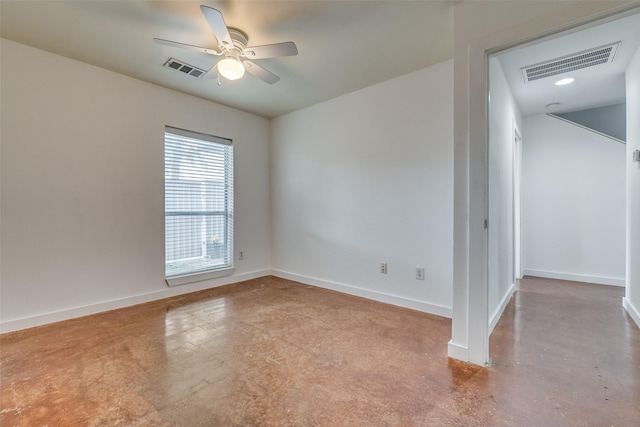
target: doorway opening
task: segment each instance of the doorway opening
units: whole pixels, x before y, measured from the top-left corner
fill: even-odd
[[[496,53],[489,57],[489,129],[487,166],[489,231],[487,237],[488,335],[492,332],[523,275],[624,286],[627,237],[625,224],[626,146],[610,140],[600,132],[593,132],[556,119],[548,114],[568,113],[590,117],[594,124],[613,121],[604,110],[625,104],[625,70],[640,48],[640,14],[636,13],[557,35],[550,39]],[[615,59],[581,69],[572,69],[534,81],[527,80],[524,70],[543,64],[570,58],[573,54],[587,51],[589,46],[611,45],[619,42]],[[558,81],[570,77],[574,79],[570,86],[555,85]],[[592,212],[587,206],[596,207]]]

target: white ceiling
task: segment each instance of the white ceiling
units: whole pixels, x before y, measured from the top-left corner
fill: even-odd
[[[307,0],[293,1],[247,0],[195,1],[77,1],[48,1],[0,0],[0,36],[136,78],[269,118],[289,112],[402,75],[451,58],[453,54],[452,0],[440,1]],[[624,71],[633,53],[640,45],[640,13],[624,18],[497,54],[523,116],[546,112],[545,105],[560,102],[558,113],[624,102]],[[200,10],[201,3],[219,9],[223,14],[227,24],[244,30],[249,36],[249,46],[293,40],[298,45],[299,56],[259,60],[255,61],[282,78],[277,84],[269,85],[250,75],[233,82],[223,80],[222,86],[217,86],[215,78],[194,78],[162,66],[170,56],[203,69],[210,69],[215,57],[204,54],[156,44],[151,39],[157,37],[216,49],[216,41]],[[520,68],[620,40],[622,44],[613,63],[573,72],[576,82],[564,87],[554,87],[555,77],[524,83]]]
[[[5,38],[153,83],[269,118],[289,112],[435,64],[453,56],[452,1],[223,1],[22,1],[0,0],[0,35]],[[225,81],[219,87],[214,79],[197,79],[162,66],[170,56],[203,69],[211,68],[213,56],[156,44],[151,39],[157,37],[216,49],[217,43],[200,10],[201,3],[219,9],[222,13],[228,26],[238,27],[249,35],[249,46],[289,41],[297,43],[299,56],[257,60],[260,65],[282,78],[277,84],[269,85],[250,75],[233,82]]]
[[[594,26],[557,37],[510,50],[497,55],[523,116],[549,112],[544,106],[554,103],[560,103],[559,108],[553,112],[567,112],[625,102],[625,91],[624,72],[632,57],[640,45],[640,13]],[[565,74],[524,83],[520,68],[609,44],[618,41],[622,42],[612,63],[599,65]],[[575,82],[566,86],[554,86],[555,82],[564,77],[575,77]]]

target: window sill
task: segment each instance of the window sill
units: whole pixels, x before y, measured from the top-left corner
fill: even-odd
[[[192,274],[171,277],[164,279],[169,287],[175,286],[207,280],[228,276],[232,275],[234,271],[233,267],[224,268],[210,271],[199,272]]]

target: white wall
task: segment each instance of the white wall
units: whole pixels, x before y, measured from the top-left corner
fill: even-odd
[[[489,330],[492,331],[515,290],[514,275],[514,227],[513,181],[514,167],[514,126],[522,130],[522,117],[514,99],[501,65],[497,57],[490,59],[489,85],[490,100],[489,104],[490,126],[489,153],[489,215],[488,244],[488,272]]]
[[[2,263],[0,316],[3,332],[213,286],[269,273],[268,120],[2,39],[1,64],[2,150],[1,185]],[[234,277],[168,289],[164,281],[163,146],[165,124],[233,139],[235,156],[235,249],[245,251],[245,261],[237,261]]]
[[[272,120],[272,266],[276,275],[450,317],[452,277],[452,72],[452,60],[430,67]],[[425,267],[426,281],[415,280],[415,266]],[[380,262],[388,262],[388,275],[379,273]]]
[[[624,286],[625,268],[625,145],[583,128],[546,115],[533,115],[524,118],[522,160],[522,205],[523,273],[528,275]]]
[[[633,58],[625,73],[626,85],[627,115],[627,144],[626,151],[627,205],[626,217],[627,235],[626,296],[623,302],[626,309],[640,328],[640,262],[640,214],[640,163],[632,163],[632,157],[633,151],[640,150],[640,99],[640,47]]]

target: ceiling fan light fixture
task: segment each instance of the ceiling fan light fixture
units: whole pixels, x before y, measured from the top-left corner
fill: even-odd
[[[224,77],[229,80],[235,80],[239,79],[243,76],[245,72],[245,68],[243,64],[237,59],[232,57],[227,57],[218,62],[217,66],[220,74]]]
[[[242,78],[246,71],[268,84],[273,84],[279,81],[279,77],[252,61],[255,60],[298,55],[297,46],[292,41],[257,46],[247,47],[248,37],[246,33],[239,29],[227,26],[220,11],[202,4],[200,8],[218,43],[218,49],[213,49],[157,38],[152,39],[158,44],[190,50],[215,56],[220,61],[214,66],[218,79],[218,85],[220,85],[220,75],[230,80],[236,80]]]

